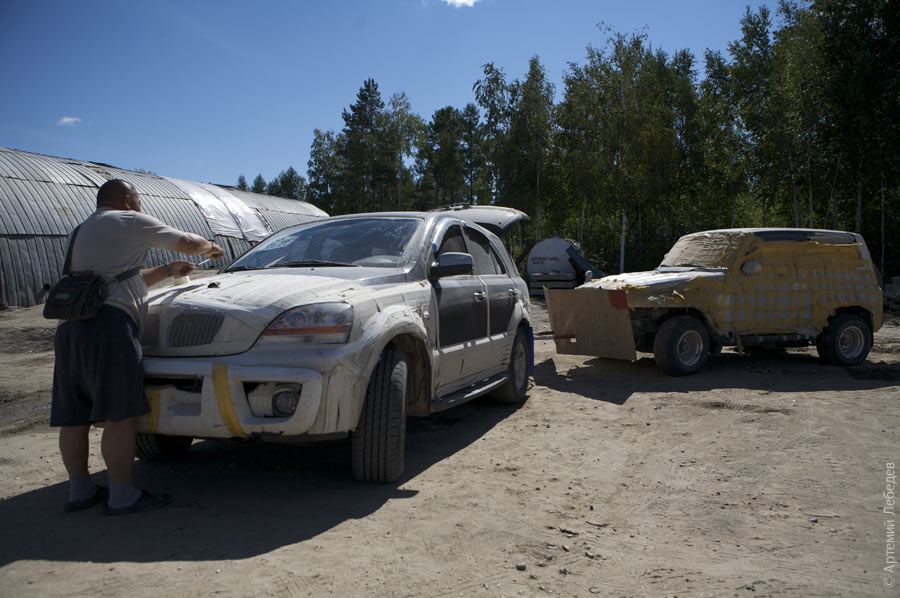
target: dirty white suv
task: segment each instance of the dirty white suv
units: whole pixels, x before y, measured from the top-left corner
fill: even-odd
[[[386,482],[399,479],[404,467],[405,422],[407,415],[427,415],[491,392],[501,402],[523,401],[533,358],[528,289],[498,236],[465,218],[486,214],[482,208],[423,213],[374,213],[328,218],[286,229],[269,237],[213,277],[153,293],[142,335],[147,394],[153,411],[141,419],[137,443],[139,457],[151,460],[175,456],[187,450],[193,438],[288,437],[299,440],[329,439],[350,434],[353,475],[363,481]],[[526,215],[513,210],[489,209],[488,226],[499,233]]]

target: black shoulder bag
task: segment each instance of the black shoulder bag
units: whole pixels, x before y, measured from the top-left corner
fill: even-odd
[[[47,319],[80,320],[95,318],[109,293],[108,284],[105,277],[88,272],[70,272],[72,250],[80,225],[73,232],[69,245],[63,269],[63,276],[49,291],[42,315]],[[140,268],[136,267],[121,273],[113,277],[117,282],[121,282],[140,273]]]

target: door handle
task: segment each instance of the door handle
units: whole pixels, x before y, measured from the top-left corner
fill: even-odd
[[[519,289],[512,288],[508,290],[510,296],[514,297],[518,297],[520,293]]]
[[[486,293],[480,291],[473,293],[475,301],[484,301],[488,298],[487,297]]]

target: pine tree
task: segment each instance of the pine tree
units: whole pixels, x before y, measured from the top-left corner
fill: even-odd
[[[251,189],[252,192],[261,194],[266,192],[266,182],[262,175],[258,174],[254,179]]]
[[[313,141],[311,145],[307,174],[308,178],[307,197],[311,203],[331,214],[338,214],[341,202],[341,184],[340,161],[337,153],[339,144],[332,131],[323,132],[315,128]]]
[[[386,151],[386,131],[387,119],[383,117],[384,104],[381,98],[377,83],[372,79],[367,79],[357,94],[357,100],[348,110],[344,110],[342,115],[345,125],[342,131],[343,143],[339,149],[343,185],[349,197],[349,207],[353,212],[382,210],[387,206],[386,196],[389,192],[394,176],[392,164],[394,158],[392,152]]]

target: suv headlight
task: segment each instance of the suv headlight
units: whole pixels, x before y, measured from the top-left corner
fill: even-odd
[[[263,336],[294,336],[307,343],[343,343],[347,341],[352,327],[353,319],[353,308],[347,303],[322,303],[303,306],[291,309],[282,314],[271,323],[263,332]]]

